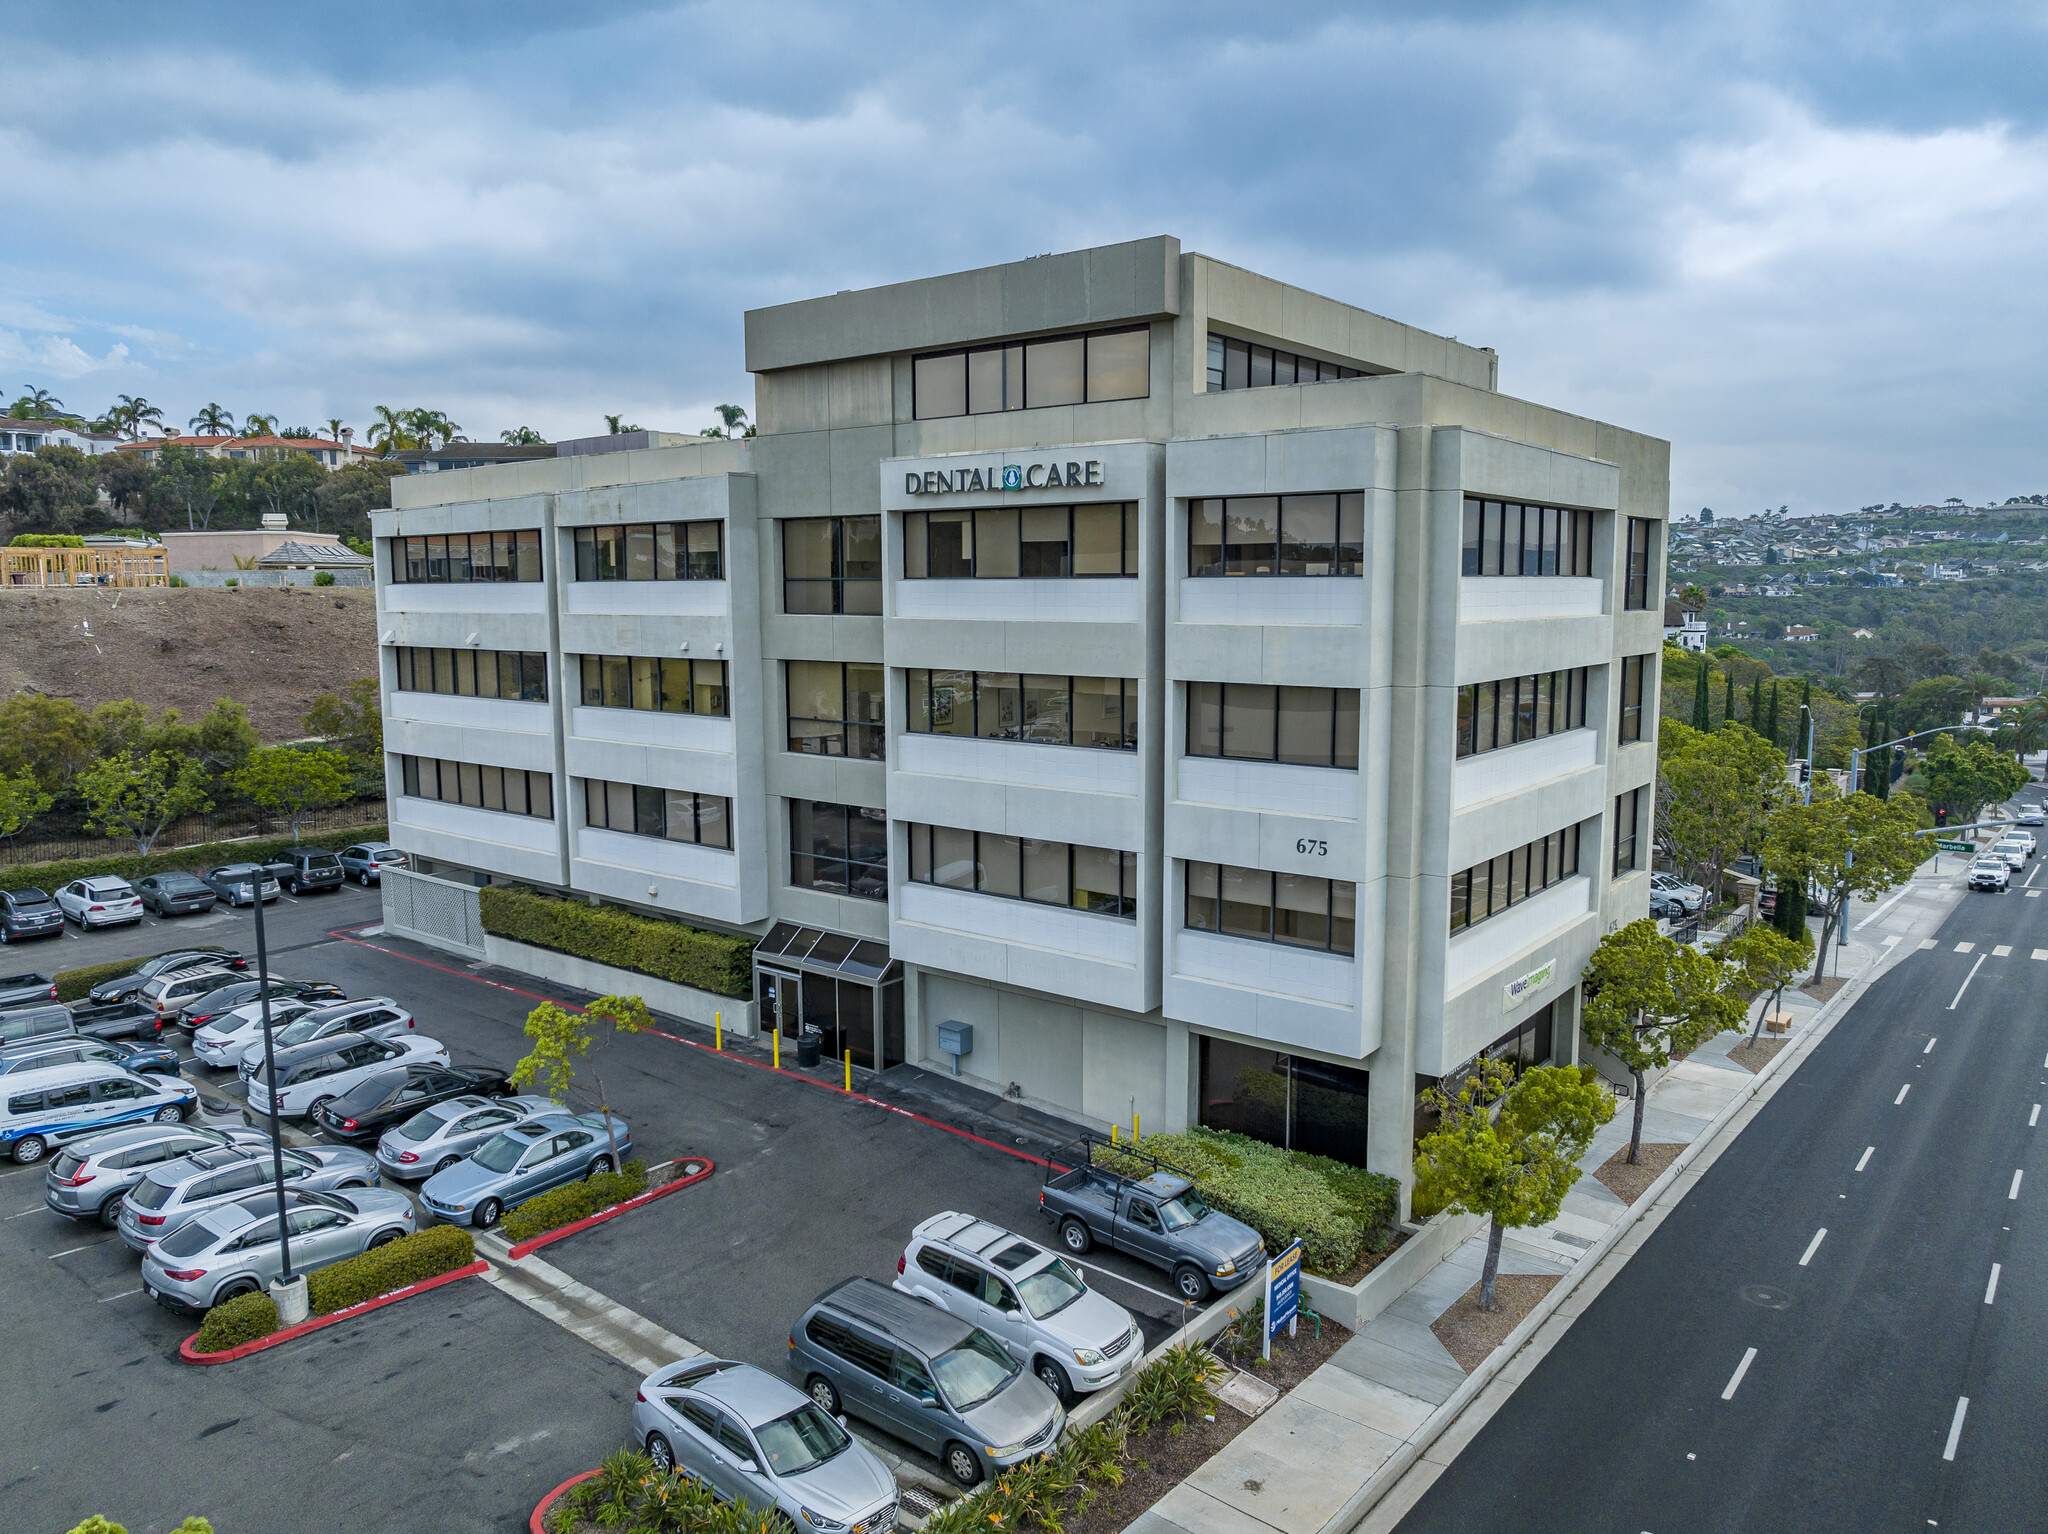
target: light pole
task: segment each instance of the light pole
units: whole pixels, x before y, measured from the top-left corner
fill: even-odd
[[[268,989],[267,955],[265,934],[263,884],[267,876],[262,864],[256,864],[252,880],[260,1022],[264,1055],[264,1077],[269,1100],[269,1119],[281,1265],[278,1286],[294,1287],[300,1281],[292,1271],[283,1172],[281,1122],[278,1109],[280,1093],[275,1071],[275,1057]]]

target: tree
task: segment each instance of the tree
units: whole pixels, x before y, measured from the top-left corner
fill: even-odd
[[[524,1031],[534,1046],[514,1067],[510,1080],[520,1090],[536,1085],[548,1096],[565,1104],[577,1095],[594,1103],[605,1119],[613,1170],[619,1167],[616,1132],[602,1078],[593,1072],[591,1089],[576,1081],[577,1068],[600,1035],[608,1043],[620,1033],[637,1033],[652,1027],[652,1017],[641,997],[612,995],[595,998],[580,1014],[547,1002],[530,1012]]]
[[[1761,844],[1768,814],[1790,791],[1779,749],[1742,724],[1728,724],[1713,732],[1698,732],[1674,720],[1660,726],[1657,828],[1658,843],[1683,871],[1717,895],[1725,869],[1738,855]]]
[[[45,791],[32,773],[23,771],[11,776],[0,776],[0,836],[11,841],[36,816],[49,809],[54,801],[52,795]]]
[[[161,450],[157,474],[151,488],[152,503],[187,510],[188,530],[207,529],[225,488],[224,467],[221,461],[197,449],[171,445]]]
[[[1516,1076],[1511,1064],[1484,1058],[1453,1094],[1433,1087],[1424,1096],[1441,1114],[1439,1125],[1416,1145],[1416,1177],[1449,1209],[1488,1216],[1490,1225],[1478,1305],[1483,1312],[1493,1310],[1500,1249],[1505,1229],[1544,1224],[1556,1218],[1564,1196],[1582,1173],[1579,1165],[1599,1127],[1613,1118],[1612,1094],[1574,1068],[1539,1066]]]
[[[1696,583],[1688,583],[1681,589],[1678,599],[1682,611],[1699,611],[1705,608],[1708,598],[1704,589]]]
[[[391,507],[390,485],[394,478],[404,475],[403,465],[390,460],[374,460],[368,463],[354,464],[324,475],[313,493],[317,525],[322,521],[339,537],[367,539],[370,531],[369,516],[373,512]]]
[[[278,435],[278,419],[275,415],[261,412],[251,412],[243,421],[242,436],[252,438]]]
[[[46,419],[61,418],[65,408],[63,402],[46,390],[39,387],[26,387],[24,393],[14,401],[8,412],[9,417],[15,419]]]
[[[156,476],[151,466],[139,453],[113,452],[100,455],[90,460],[98,488],[103,490],[117,509],[148,525],[149,489]]]
[[[1774,676],[1771,684],[1764,719],[1763,735],[1777,748],[1780,741],[1779,682]]]
[[[1814,945],[1804,925],[1802,900],[1800,921],[1796,937],[1770,924],[1753,923],[1717,951],[1718,958],[1737,967],[1734,983],[1738,991],[1758,996],[1779,994],[1804,966]],[[1767,1006],[1758,1009],[1750,1043],[1758,1038]]]
[[[422,407],[405,411],[404,418],[407,429],[421,448],[432,448],[438,445],[443,446],[461,436],[462,428],[441,411]]]
[[[76,448],[48,443],[27,454],[17,454],[8,460],[4,479],[0,479],[0,509],[22,529],[60,533],[75,532],[98,521],[98,488],[90,460]]]
[[[194,755],[211,772],[230,772],[240,767],[259,746],[259,736],[249,720],[246,705],[222,696],[201,718],[195,729]]]
[[[1761,732],[1764,726],[1763,683],[1763,672],[1759,671],[1752,679],[1748,710],[1748,727],[1754,732]]]
[[[118,396],[118,403],[109,413],[109,418],[115,421],[122,432],[131,440],[139,438],[143,426],[153,424],[162,429],[164,423],[162,410],[143,398],[123,394]]]
[[[196,762],[154,750],[145,756],[123,755],[104,757],[79,774],[74,785],[87,811],[86,826],[112,836],[134,839],[139,855],[146,855],[164,828],[179,818],[211,809],[203,771]]]
[[[235,420],[232,414],[217,403],[208,403],[187,423],[194,434],[209,435],[232,435],[235,430]]]
[[[1634,1112],[1628,1163],[1638,1163],[1643,1121],[1646,1071],[1666,1067],[1674,1055],[1684,1055],[1717,1034],[1739,1025],[1746,1007],[1730,992],[1719,960],[1657,933],[1656,922],[1643,917],[1602,938],[1584,972],[1586,991],[1582,1027],[1586,1042],[1608,1053],[1629,1071],[1634,1081]]]
[[[1900,728],[1907,733],[1917,733],[1959,723],[1972,701],[1971,683],[1959,676],[1939,675],[1914,682],[1905,690],[1899,705]]]
[[[346,422],[339,418],[328,418],[323,424],[326,430],[328,440],[339,441]]]
[[[294,843],[299,842],[304,821],[314,812],[347,801],[351,792],[350,762],[341,752],[320,748],[268,747],[253,752],[231,778],[236,789],[252,801],[286,818]]]
[[[513,445],[544,445],[546,440],[536,429],[525,426],[514,428],[500,432],[501,441]]]
[[[1732,724],[1737,720],[1735,685],[1733,671],[1724,671],[1725,693],[1723,715],[1723,725]]]
[[[1887,700],[1896,697],[1905,690],[1909,680],[1905,668],[1893,659],[1883,656],[1873,656],[1864,660],[1857,668],[1855,679],[1859,686]]]
[[[1823,925],[1813,979],[1819,981],[1829,942],[1849,894],[1871,899],[1907,879],[1927,855],[1925,846],[1911,834],[1920,827],[1917,803],[1907,796],[1883,802],[1864,792],[1839,797],[1827,778],[1814,781],[1812,804],[1788,802],[1771,815],[1762,851],[1764,865],[1776,876],[1780,889],[1793,880],[1819,897],[1810,903],[1822,914]]]
[[[1708,676],[1710,668],[1702,657],[1697,666],[1691,726],[1695,731],[1705,732],[1711,729],[1711,711]]]
[[[731,404],[722,404],[712,407],[721,419],[721,424],[706,428],[700,435],[711,437],[750,438],[756,434],[756,428],[750,424],[746,424],[747,412],[744,408]]]
[[[198,733],[195,727],[184,725],[179,711],[168,707],[153,717],[147,706],[132,698],[105,702],[94,709],[89,717],[94,751],[99,756],[131,755],[140,757],[156,750],[178,757],[191,756],[196,751]]]
[[[317,523],[317,516],[308,516],[318,506],[317,493],[328,474],[306,454],[292,452],[272,461],[250,465],[248,493],[251,500],[262,511]]]
[[[112,1522],[96,1513],[72,1529],[68,1534],[127,1534],[126,1527]],[[190,1516],[174,1529],[170,1530],[168,1534],[215,1534],[213,1527],[204,1517]]]
[[[360,678],[351,684],[343,695],[319,694],[313,701],[301,722],[308,735],[334,743],[358,765],[380,766],[383,753],[383,735],[379,684],[375,678]]]
[[[615,414],[605,414],[607,425],[608,434],[617,435],[642,431],[646,429],[636,424],[623,424],[624,416]]]
[[[20,691],[0,703],[0,772],[14,777],[28,772],[44,790],[54,792],[64,787],[93,758],[92,733],[88,717],[73,701]]]
[[[373,446],[382,448],[386,453],[415,448],[421,445],[409,429],[405,417],[407,413],[380,405],[375,408],[375,416],[366,440]]]
[[[1963,741],[1945,734],[1932,741],[1923,762],[1931,804],[1949,810],[1949,825],[1974,823],[1983,806],[2007,799],[2030,780],[2030,775],[2013,757],[1982,738]]]

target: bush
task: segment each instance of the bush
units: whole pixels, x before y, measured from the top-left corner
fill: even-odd
[[[486,932],[723,996],[743,999],[751,993],[751,938],[707,931],[618,909],[547,897],[519,885],[493,885],[480,890],[480,920]]]
[[[318,587],[332,587],[335,583],[335,579],[332,573],[327,571],[319,571],[314,575],[313,586]]]
[[[238,1296],[215,1306],[206,1313],[193,1346],[195,1351],[203,1353],[221,1352],[271,1334],[280,1328],[280,1320],[276,1304],[267,1293],[257,1292]]]
[[[85,543],[81,534],[18,534],[11,539],[10,546],[20,548],[83,548]]]
[[[519,1242],[574,1222],[644,1192],[648,1186],[648,1174],[642,1161],[628,1160],[621,1171],[602,1173],[547,1191],[519,1205],[505,1216],[500,1229],[508,1241]]]
[[[53,979],[59,1001],[69,1002],[83,998],[94,985],[128,975],[141,964],[158,955],[154,954],[96,964],[58,973]],[[219,945],[196,945],[202,948],[223,951]],[[160,952],[184,951],[173,949]]]
[[[308,1278],[309,1308],[314,1315],[324,1315],[462,1267],[475,1261],[473,1239],[468,1230],[457,1226],[436,1225],[311,1273]]]
[[[119,854],[107,857],[0,866],[0,889],[32,887],[54,890],[79,878],[111,876],[133,879],[149,874],[237,861],[265,862],[297,846],[289,835],[200,845],[157,851],[147,855]],[[373,823],[323,835],[340,846],[357,841],[386,839],[388,827],[381,823]]]
[[[1201,1414],[1214,1412],[1219,1402],[1212,1385],[1223,1373],[1218,1361],[1201,1346],[1184,1343],[1169,1349],[1140,1372],[1123,1401],[1132,1431],[1143,1432],[1172,1416],[1185,1420]]]

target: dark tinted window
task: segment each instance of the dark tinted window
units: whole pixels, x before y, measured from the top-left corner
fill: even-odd
[[[820,1316],[814,1317],[807,1328],[807,1335],[818,1345],[879,1377],[887,1377],[892,1367],[892,1348],[848,1325]]]

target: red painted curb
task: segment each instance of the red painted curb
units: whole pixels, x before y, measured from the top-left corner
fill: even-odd
[[[708,1178],[715,1169],[715,1163],[704,1157],[684,1157],[683,1161],[703,1163],[699,1172],[665,1183],[592,1215],[514,1245],[510,1249],[510,1257],[517,1260],[553,1242],[603,1222],[659,1198]]]
[[[469,1265],[307,1321],[223,1351],[204,1353],[194,1351],[197,1333],[181,1342],[179,1350],[182,1359],[191,1364],[212,1365],[235,1360],[334,1324],[467,1277],[478,1275],[488,1270],[489,1264],[482,1258]]]
[[[597,1470],[587,1470],[569,1478],[547,1494],[535,1508],[529,1519],[529,1534],[547,1534],[543,1522],[543,1515],[555,1500],[580,1483],[597,1475]]]

